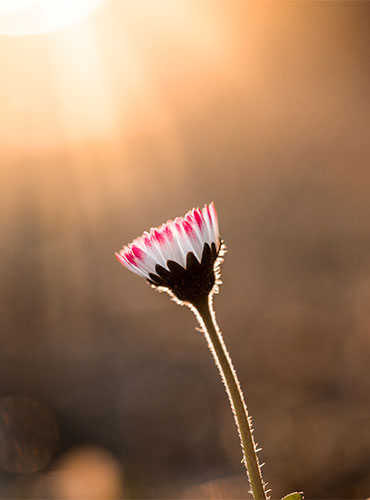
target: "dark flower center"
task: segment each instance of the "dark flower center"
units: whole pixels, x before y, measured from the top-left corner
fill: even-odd
[[[195,304],[210,293],[215,283],[215,276],[214,265],[218,255],[215,243],[209,244],[205,243],[203,249],[201,262],[199,263],[193,252],[188,252],[186,260],[186,269],[176,262],[172,260],[167,261],[168,270],[161,265],[157,264],[155,268],[157,274],[149,273],[150,278],[148,282],[155,286],[168,288],[179,300],[188,302]]]

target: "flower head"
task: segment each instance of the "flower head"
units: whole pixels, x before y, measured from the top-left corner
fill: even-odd
[[[222,243],[219,234],[217,214],[213,202],[202,209],[197,208],[190,211],[184,216],[169,221],[158,228],[153,228],[115,254],[117,258],[126,268],[147,279],[150,284],[170,292],[179,300],[194,303],[201,297],[209,294],[214,287],[216,280],[215,267],[221,252]]]

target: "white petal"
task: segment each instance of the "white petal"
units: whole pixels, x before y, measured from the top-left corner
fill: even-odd
[[[185,223],[183,223],[183,228],[190,243],[193,249],[194,254],[201,264],[202,255],[204,246],[203,237],[199,230],[199,228],[192,214],[188,213],[185,218]]]
[[[207,205],[205,205],[202,210],[203,217],[205,222],[205,228],[204,233],[206,237],[206,241],[210,246],[213,241],[213,231],[212,231],[210,218],[208,213],[208,209]]]
[[[217,250],[218,249],[220,242],[218,219],[216,210],[213,201],[209,206],[210,216],[211,214],[212,227],[215,240],[214,241],[216,245]]]

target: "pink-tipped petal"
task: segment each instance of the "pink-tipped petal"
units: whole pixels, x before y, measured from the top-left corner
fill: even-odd
[[[200,230],[202,230],[202,228],[204,225],[204,221],[201,210],[199,209],[194,209],[193,214],[195,220]]]
[[[138,246],[134,245],[132,245],[131,248],[132,252],[136,258],[143,262],[145,253],[144,255],[143,249],[142,251]]]

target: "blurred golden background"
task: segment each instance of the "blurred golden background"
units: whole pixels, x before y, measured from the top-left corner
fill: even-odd
[[[70,3],[70,17],[43,17],[34,34],[6,34],[11,14],[16,31],[19,12],[7,13],[10,3],[4,0],[0,4],[0,175],[1,262],[0,297],[1,337],[0,370],[0,493],[2,498],[203,498],[248,498],[238,441],[223,388],[192,315],[151,290],[143,280],[121,268],[112,253],[147,229],[214,199],[219,213],[221,233],[229,249],[223,268],[223,286],[215,301],[217,316],[241,380],[254,421],[256,437],[263,450],[259,455],[274,499],[296,490],[304,490],[307,498],[364,498],[370,495],[370,319],[370,169],[370,4],[366,2],[320,2],[204,0],[99,0],[77,19]]]

